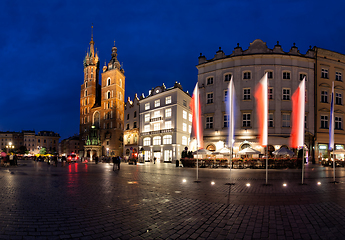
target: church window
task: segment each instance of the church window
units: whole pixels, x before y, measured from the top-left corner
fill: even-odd
[[[111,79],[109,77],[107,80],[107,85],[108,87],[111,83]]]
[[[122,81],[123,80],[119,79],[119,86],[122,87]]]
[[[119,100],[123,99],[122,98],[122,95],[120,91],[119,93]]]
[[[110,98],[111,94],[110,96],[110,91],[108,91],[107,94],[107,99],[111,99]]]
[[[87,96],[87,90],[85,90],[85,96]]]

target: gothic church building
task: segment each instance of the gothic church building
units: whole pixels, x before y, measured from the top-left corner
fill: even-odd
[[[80,157],[88,158],[92,159],[97,156],[118,156],[122,155],[123,149],[123,133],[124,111],[125,79],[124,71],[120,63],[117,58],[117,47],[112,47],[111,59],[107,65],[103,66],[101,76],[101,82],[99,79],[100,64],[98,55],[95,51],[94,43],[92,34],[90,44],[90,48],[85,57],[84,62],[84,81],[81,86],[80,99],[80,140],[81,142]]]

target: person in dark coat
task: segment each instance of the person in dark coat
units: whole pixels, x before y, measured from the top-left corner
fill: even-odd
[[[115,169],[115,165],[117,164],[116,157],[114,156],[112,157],[113,167],[113,172]]]
[[[95,159],[95,163],[98,164],[98,156],[96,156]]]
[[[120,166],[121,160],[119,156],[117,158],[117,166],[118,170],[120,170]]]

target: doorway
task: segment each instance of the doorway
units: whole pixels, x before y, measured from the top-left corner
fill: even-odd
[[[156,162],[159,163],[160,163],[161,157],[161,152],[154,152],[154,158],[156,158]]]

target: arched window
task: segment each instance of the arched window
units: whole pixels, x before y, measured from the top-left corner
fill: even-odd
[[[109,77],[107,80],[107,85],[108,87],[111,83],[111,79]]]
[[[119,100],[123,99],[122,98],[122,95],[120,91],[118,95]]]
[[[241,150],[248,148],[252,147],[251,146],[250,144],[246,143],[244,143],[243,145],[242,143]]]
[[[108,91],[107,94],[107,99],[110,99],[111,95],[110,91]]]
[[[93,122],[94,126],[97,128],[101,127],[100,126],[100,114],[98,111],[94,113]]]
[[[87,99],[85,99],[85,105],[87,105]]]
[[[163,137],[163,144],[172,144],[172,135],[166,135],[164,136]]]
[[[216,147],[212,144],[209,145],[205,148],[210,151],[215,151],[216,148],[214,148]]]
[[[122,81],[123,80],[119,79],[119,86],[122,87]]]
[[[145,138],[143,140],[143,146],[149,146],[151,143],[151,138],[149,137]]]
[[[161,137],[160,136],[156,136],[154,137],[153,138],[153,145],[160,145],[161,143]]]
[[[87,95],[87,90],[85,90],[85,98]]]

